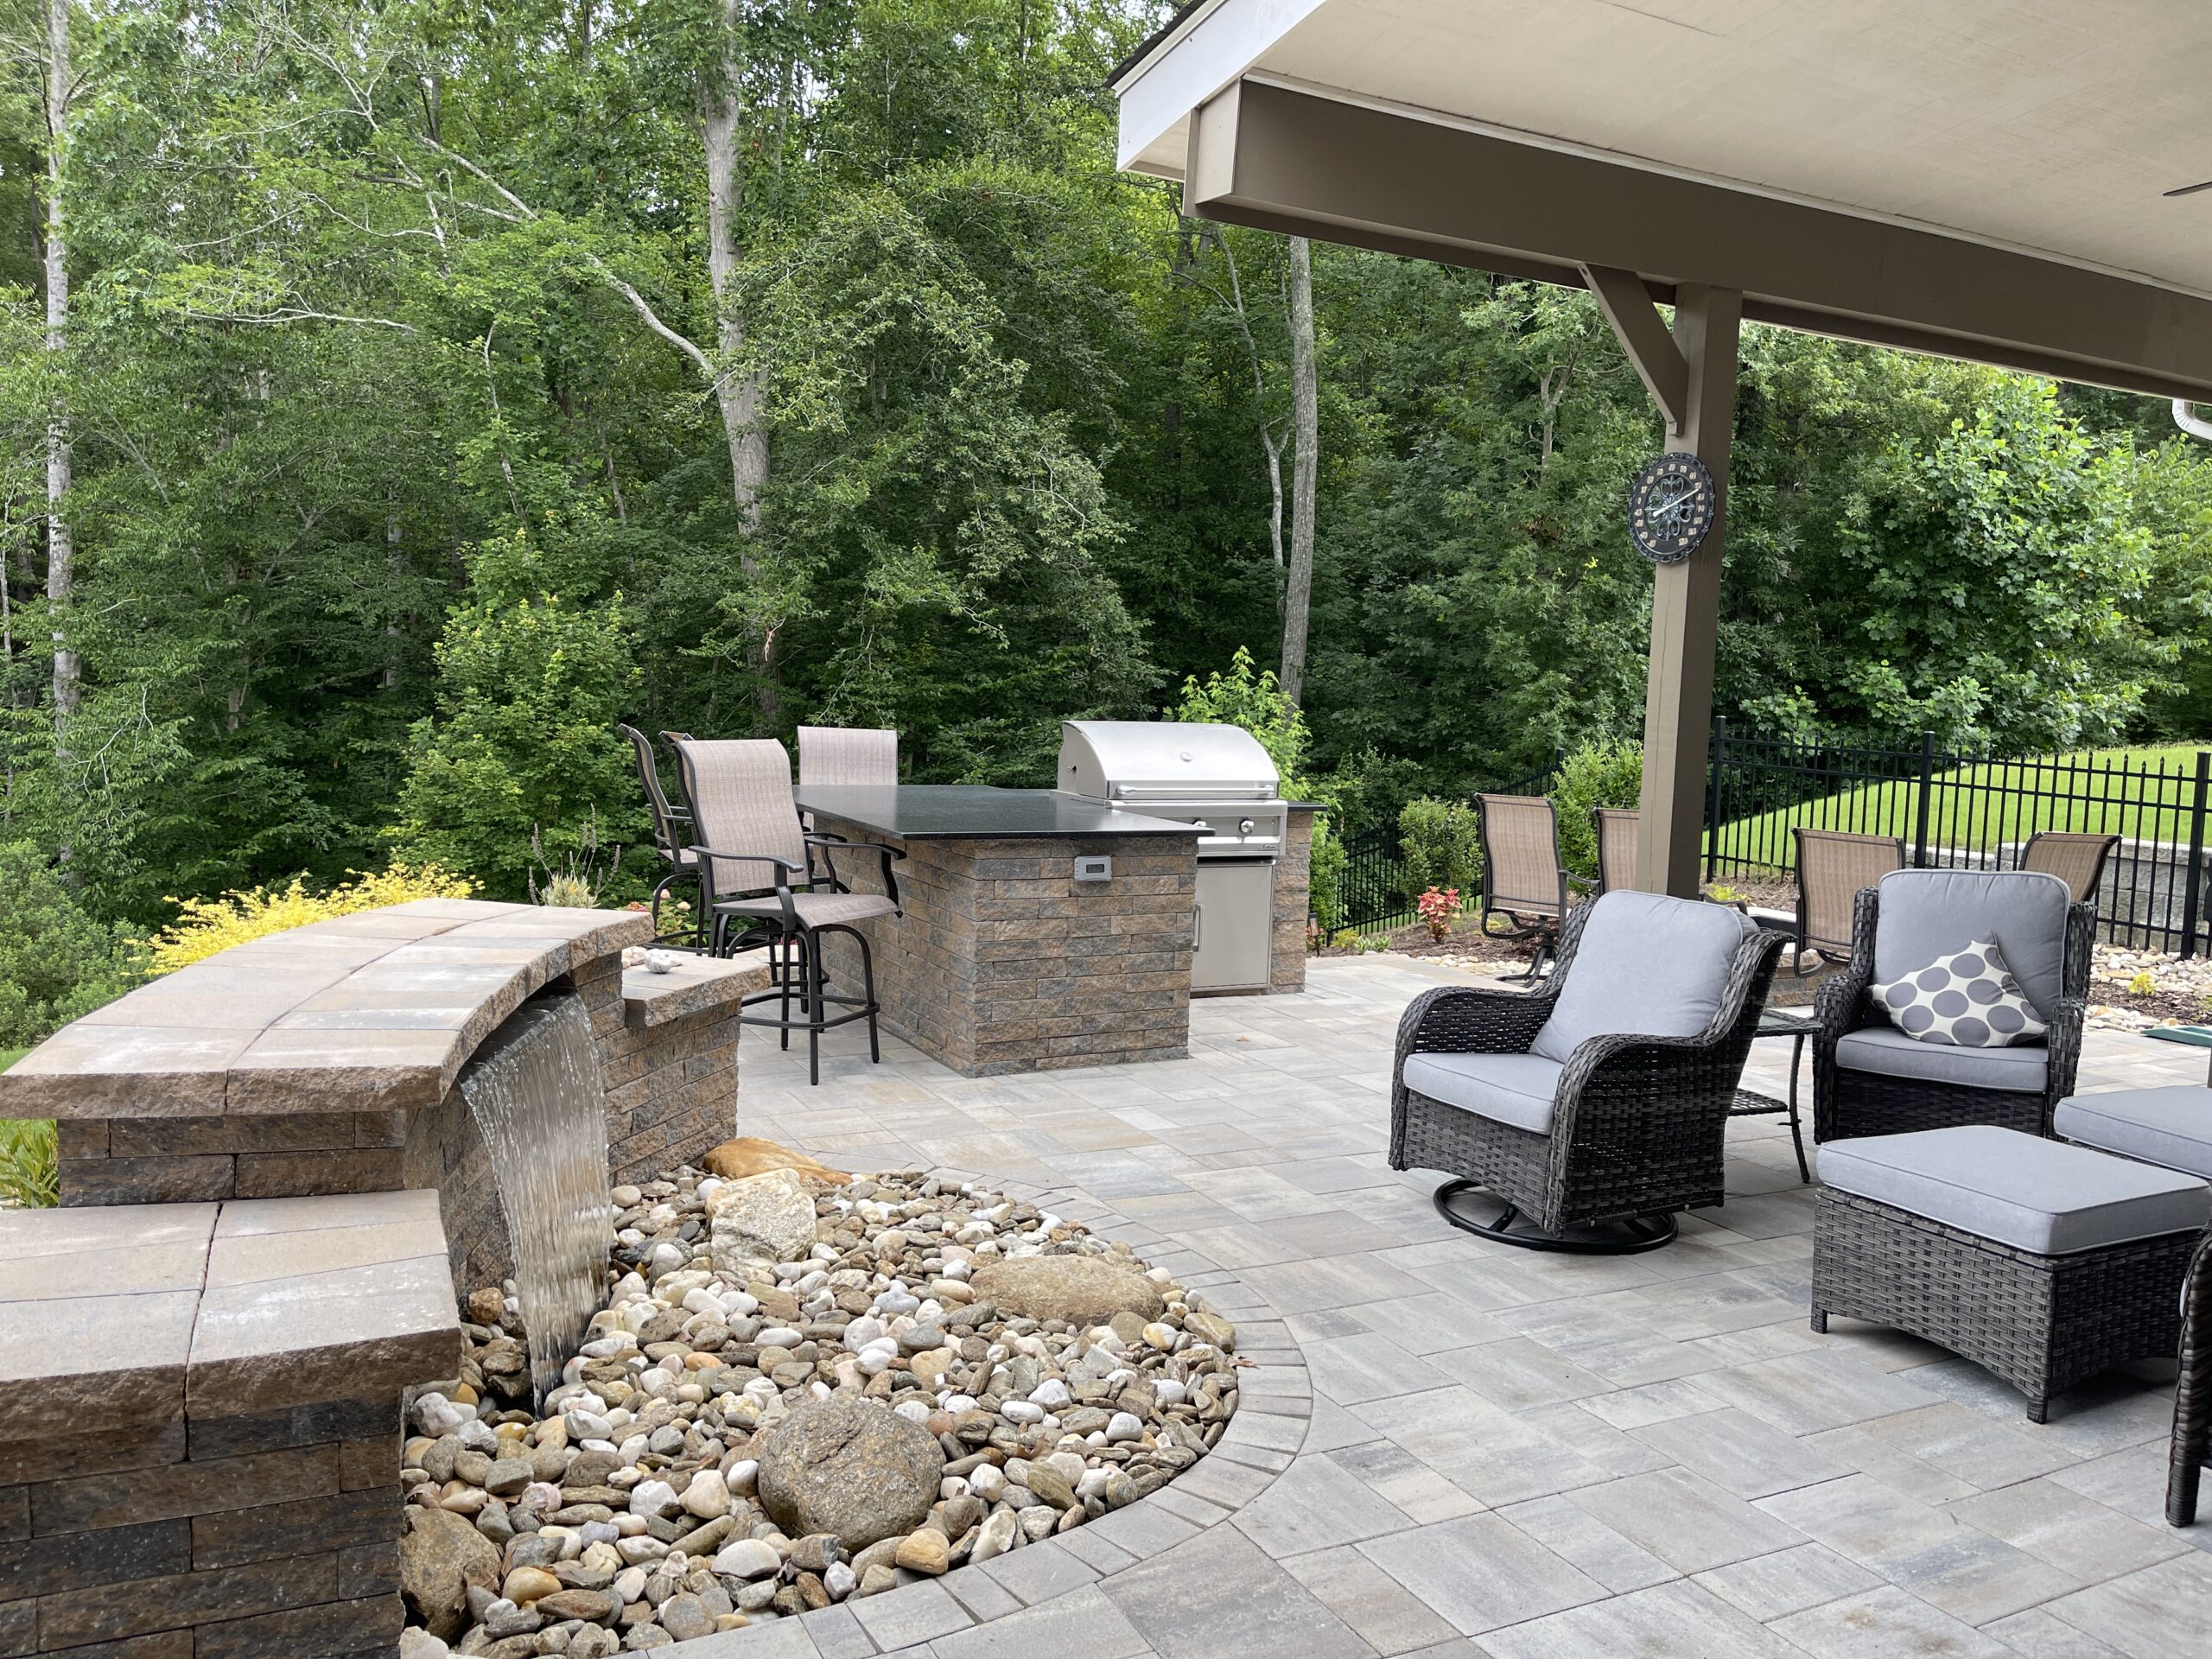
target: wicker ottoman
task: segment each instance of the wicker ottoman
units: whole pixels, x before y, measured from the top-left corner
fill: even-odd
[[[2050,1396],[2120,1362],[2175,1353],[2179,1332],[2178,1299],[2191,1251],[2212,1211],[2212,1192],[2202,1179],[2005,1128],[1979,1124],[1832,1142],[1821,1149],[1813,1264],[1812,1328],[1823,1332],[1833,1313],[1918,1334],[1979,1363],[2025,1394],[2031,1421],[2045,1421]]]
[[[2212,1180],[2212,1087],[2183,1085],[2110,1091],[2069,1097],[2060,1102],[2054,1114],[2053,1134],[2065,1140]]]

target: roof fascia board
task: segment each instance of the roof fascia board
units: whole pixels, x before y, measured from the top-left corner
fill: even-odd
[[[1219,0],[1217,4],[1194,11],[1170,29],[1169,35],[1122,73],[1113,87],[1119,99],[1117,168],[1130,168],[1144,150],[1198,107],[1251,67],[1267,51],[1326,0]]]
[[[1194,112],[1185,165],[1185,212],[1581,287],[1579,265],[1610,265],[1643,275],[1657,299],[1675,283],[1694,282],[1745,292],[1746,317],[1850,339],[1930,352],[2153,395],[2212,398],[2212,301],[2060,260],[1727,187],[1247,79],[1229,86]]]

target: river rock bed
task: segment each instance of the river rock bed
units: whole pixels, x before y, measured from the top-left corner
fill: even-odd
[[[1161,1269],[1033,1205],[911,1173],[831,1182],[783,1169],[726,1181],[685,1166],[652,1184],[615,1189],[617,1240],[608,1300],[542,1413],[531,1409],[527,1359],[512,1295],[480,1289],[467,1304],[468,1351],[460,1380],[416,1400],[401,1478],[410,1503],[399,1564],[409,1620],[402,1656],[569,1655],[579,1659],[643,1650],[876,1593],[1071,1529],[1146,1495],[1196,1463],[1218,1440],[1236,1402],[1235,1330]]]

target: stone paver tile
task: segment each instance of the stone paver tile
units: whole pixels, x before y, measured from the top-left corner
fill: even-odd
[[[1269,1554],[1279,1559],[1307,1551],[1344,1545],[1414,1526],[1414,1521],[1357,1476],[1327,1457],[1301,1458],[1236,1516],[1232,1523]]]
[[[1056,1539],[1020,1548],[983,1564],[977,1571],[1006,1589],[1024,1605],[1033,1605],[1096,1581],[1100,1570],[1065,1547],[1065,1541]],[[1116,1547],[1109,1546],[1125,1566],[1130,1559]]]
[[[1862,1425],[1806,1436],[1803,1444],[1852,1470],[1868,1475],[1922,1503],[1942,1505],[1975,1494],[1980,1489],[1973,1482],[1936,1467],[1887,1440],[1868,1433]]]
[[[2133,1659],[2178,1659],[2178,1656],[2203,1653],[2212,1630],[2212,1557],[2196,1551],[2050,1603],[2049,1611],[2064,1622],[2092,1635]]]
[[[1830,1351],[1792,1355],[1738,1365],[1700,1376],[1701,1389],[1794,1434],[1808,1434],[1933,1404],[1934,1396],[1907,1381],[1870,1369]]]
[[[1367,1659],[1375,1650],[1235,1528],[1216,1528],[1169,1554],[1106,1580],[1103,1592],[1162,1659],[1280,1659],[1291,1653],[1306,1659]]]
[[[1857,1475],[1759,1500],[1758,1506],[1944,1611],[1977,1626],[2078,1587],[2080,1583],[2046,1563],[1866,1476]]]
[[[1355,1408],[1355,1414],[1484,1503],[1491,1506],[1542,1496],[1602,1480],[1605,1475],[1569,1444],[1468,1389],[1454,1387],[1368,1403]]]
[[[1136,1564],[1140,1556],[1100,1533],[1094,1526],[1084,1526],[1050,1541],[1092,1571],[1094,1576],[1105,1576],[1123,1571]],[[1016,1554],[1028,1553],[1025,1548]]]
[[[2171,1429],[2171,1369],[2163,1370],[2164,1383],[2129,1374],[2126,1367],[2104,1374],[2069,1390],[2054,1407],[2050,1422],[2031,1426],[2025,1421],[2024,1400],[2017,1391],[1969,1361],[1948,1357],[1904,1374],[1917,1386],[2078,1459],[2105,1455]]]
[[[1697,1415],[1672,1418],[1636,1429],[1635,1437],[1739,1497],[1751,1498],[1841,1477],[1851,1470],[1807,1442],[1746,1413],[1731,1408]]]
[[[1499,1516],[1617,1594],[1643,1589],[1681,1576],[1678,1570],[1627,1538],[1564,1497],[1554,1497],[1510,1506],[1498,1511]]]
[[[1770,1628],[1816,1659],[1896,1659],[1904,1655],[1938,1656],[1942,1659],[2017,1659],[2007,1647],[1983,1632],[1896,1587],[1889,1586],[1834,1601],[1774,1621]]]
[[[1506,1337],[1513,1332],[1501,1322],[1441,1292],[1372,1302],[1353,1311],[1357,1322],[1414,1355],[1424,1356],[1479,1344]]]
[[[1314,1389],[1340,1405],[1354,1406],[1374,1400],[1445,1386],[1455,1379],[1446,1370],[1439,1370],[1374,1334],[1359,1334],[1306,1343],[1303,1350]]]
[[[974,1621],[938,1580],[921,1580],[881,1594],[846,1603],[874,1643],[886,1649],[926,1642],[969,1628]]]
[[[1443,1522],[1360,1545],[1361,1552],[1465,1635],[1474,1636],[1605,1598],[1605,1586],[1497,1515],[1484,1514]]]
[[[1684,1573],[1695,1573],[1796,1546],[1805,1541],[1802,1533],[1688,1470],[1669,1469],[1578,1490],[1568,1495],[1574,1504]]]
[[[1427,1287],[1412,1276],[1388,1265],[1378,1256],[1370,1255],[1333,1260],[1315,1260],[1252,1268],[1241,1277],[1276,1307],[1310,1311],[1335,1308],[1420,1294]]]
[[[850,1606],[841,1605],[805,1612],[797,1622],[808,1636],[821,1659],[872,1659],[878,1648],[858,1622]]]
[[[2080,1459],[2019,1418],[2009,1422],[1993,1421],[1959,1403],[1948,1402],[1859,1424],[1861,1432],[1904,1450],[1925,1463],[1985,1490],[2007,1486],[2071,1465]]]
[[[1669,1467],[1675,1460],[1638,1439],[1619,1431],[1580,1410],[1580,1401],[1532,1409],[1518,1414],[1522,1421],[1570,1446],[1598,1471],[1601,1479],[1613,1479]]]
[[[938,1659],[1035,1659],[1043,1655],[1081,1656],[1083,1659],[1132,1659],[1147,1650],[1147,1643],[1097,1586],[1086,1586],[1053,1600],[962,1631],[933,1638],[931,1646]]]
[[[743,1629],[693,1639],[688,1645],[693,1649],[684,1659],[822,1659],[818,1651],[799,1618],[779,1618],[757,1622]]]
[[[1720,1409],[1720,1402],[1689,1379],[1669,1379],[1618,1389],[1577,1402],[1577,1407],[1616,1428],[1630,1433],[1650,1425]]]
[[[1282,1563],[1287,1572],[1386,1659],[1457,1639],[1449,1624],[1376,1565],[1355,1551],[1332,1548],[1288,1557]]]
[[[1406,1516],[1414,1524],[1426,1524],[1479,1511],[1484,1506],[1478,1501],[1395,1441],[1380,1439],[1326,1452],[1326,1458],[1354,1476]]]
[[[1760,1622],[1768,1622],[1850,1595],[1862,1594],[1882,1587],[1880,1577],[1820,1544],[1809,1542],[1790,1549],[1756,1557],[1695,1575],[1694,1581]]]
[[[1950,1514],[1972,1526],[2039,1557],[2087,1584],[2120,1577],[2188,1551],[2171,1528],[2150,1526],[2122,1516],[2048,1478],[2028,1481],[1948,1504]]]
[[[1608,1391],[1611,1386],[1605,1378],[1567,1360],[1541,1343],[1523,1338],[1513,1338],[1434,1356],[1430,1363],[1497,1404],[1516,1411],[1570,1402]]]
[[[2047,1610],[2038,1606],[1982,1626],[1982,1634],[2000,1640],[2008,1650],[2025,1659],[2123,1659],[2120,1650],[2060,1619]]]
[[[1637,1659],[1801,1659],[1788,1643],[1694,1584],[1675,1581],[1558,1613],[1484,1635],[1483,1643],[1495,1659],[1592,1659],[1592,1656],[1634,1655]]]
[[[1028,1605],[995,1578],[979,1569],[950,1573],[942,1581],[961,1606],[979,1623],[1005,1617]],[[1009,1554],[1027,1554],[1031,1546]]]

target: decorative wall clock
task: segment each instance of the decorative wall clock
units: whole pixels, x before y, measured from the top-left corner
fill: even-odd
[[[1649,462],[1631,484],[1626,499],[1628,526],[1637,550],[1656,564],[1671,564],[1688,558],[1702,543],[1714,522],[1717,491],[1714,480],[1707,466],[1693,454],[1669,451]]]

